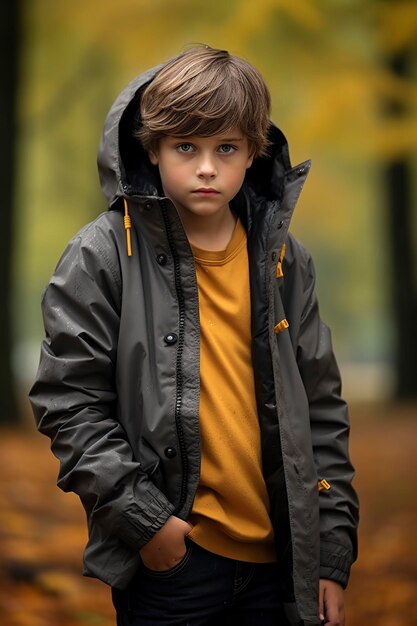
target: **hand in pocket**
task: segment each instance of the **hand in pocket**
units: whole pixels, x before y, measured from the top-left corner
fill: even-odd
[[[146,568],[156,571],[163,571],[168,570],[176,566],[184,557],[186,553],[185,537],[192,529],[191,525],[177,517],[171,516],[164,525],[144,547],[140,549],[140,554],[142,561]]]

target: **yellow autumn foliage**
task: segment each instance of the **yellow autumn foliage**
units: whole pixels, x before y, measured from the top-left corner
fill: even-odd
[[[332,328],[340,360],[388,360],[393,342],[387,299],[387,279],[381,283],[378,277],[391,271],[383,223],[386,218],[383,170],[393,159],[408,158],[412,164],[417,150],[417,6],[415,1],[326,0],[214,0],[204,3],[187,0],[96,0],[87,2],[33,0],[25,3],[20,100],[21,127],[19,157],[18,214],[21,225],[16,243],[17,311],[18,342],[23,351],[41,338],[39,296],[68,238],[105,208],[96,173],[96,150],[106,112],[121,88],[137,73],[198,42],[227,49],[250,60],[263,72],[272,92],[272,117],[288,138],[293,163],[312,158],[313,167],[295,215],[293,230],[314,253],[319,277],[318,287],[324,316]],[[393,75],[388,59],[405,50],[409,56],[409,77]],[[388,102],[403,109],[400,118],[386,114]],[[32,348],[32,367],[36,367],[37,351]],[[412,227],[417,235],[417,217]]]

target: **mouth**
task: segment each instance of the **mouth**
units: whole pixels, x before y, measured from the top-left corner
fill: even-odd
[[[211,188],[199,188],[191,192],[195,195],[206,196],[206,197],[218,195],[220,192],[215,189]]]

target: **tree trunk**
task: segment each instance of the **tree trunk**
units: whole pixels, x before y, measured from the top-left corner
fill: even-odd
[[[0,224],[0,292],[1,296],[0,315],[0,423],[16,422],[17,417],[17,403],[11,363],[12,341],[12,268],[14,199],[16,123],[16,110],[18,71],[19,31],[19,0],[2,0],[0,12],[0,83],[2,87],[0,93],[0,183],[1,195]]]
[[[394,315],[396,331],[396,364],[397,376],[396,399],[405,400],[417,398],[417,305],[416,260],[413,254],[413,234],[412,211],[413,204],[412,175],[412,165],[406,155],[388,165],[386,175],[387,196],[389,215],[390,249],[387,254],[391,260],[392,274],[392,308]],[[407,50],[390,60],[391,71],[401,78],[407,77],[408,61]],[[406,114],[405,107],[397,102],[391,102],[388,109],[389,115],[399,117]]]

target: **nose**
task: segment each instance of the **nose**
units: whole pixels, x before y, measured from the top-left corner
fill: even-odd
[[[197,166],[196,173],[199,178],[205,178],[209,179],[215,177],[217,174],[217,168],[216,164],[215,159],[212,155],[206,154],[202,154],[198,161]]]

